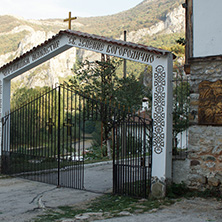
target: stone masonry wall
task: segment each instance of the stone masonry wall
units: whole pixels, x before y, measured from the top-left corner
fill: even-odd
[[[173,163],[173,171],[172,169],[173,175],[172,174],[173,181],[174,183],[179,184],[183,182],[184,183],[187,185],[188,185],[188,183],[190,172],[190,160],[188,159],[182,160],[184,159],[179,160],[175,160],[174,158]]]
[[[222,127],[206,126],[201,126],[195,125],[197,126],[191,126],[189,130],[189,155],[188,157],[190,161],[190,174],[188,178],[189,182],[188,185],[194,188],[202,189],[216,187],[221,188],[222,192]]]
[[[200,190],[204,190],[206,188],[218,187],[222,192],[222,126],[198,125],[198,115],[199,93],[198,88],[200,83],[205,80],[212,81],[222,80],[222,61],[201,61],[195,62],[194,60],[191,64],[191,79],[190,112],[190,118],[189,136],[188,159],[190,164],[190,168],[187,182],[190,187]]]

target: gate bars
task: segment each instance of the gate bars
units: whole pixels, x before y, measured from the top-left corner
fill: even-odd
[[[141,118],[138,116],[128,116],[124,121],[116,122],[114,129],[113,167],[113,187],[114,193],[122,194],[126,195],[142,197],[148,197],[150,193],[151,181],[152,154],[152,125],[149,120]]]
[[[4,173],[14,175],[33,180],[61,186],[79,189],[83,189],[84,168],[83,159],[81,155],[81,141],[83,138],[83,133],[80,133],[80,126],[83,121],[83,114],[82,106],[84,99],[76,93],[59,86],[45,93],[31,101],[4,117],[2,121],[3,125],[3,150],[2,154],[3,158],[2,167]]]
[[[101,121],[105,130],[110,132],[112,139],[111,143],[113,158],[113,189],[114,193],[146,197],[149,195],[151,183],[152,135],[152,125],[149,120],[144,119],[139,115],[133,115],[105,103],[81,94],[72,89],[59,86],[40,95],[40,96],[18,108],[2,118],[2,173],[21,177],[41,182],[78,189],[84,189],[84,180],[85,128],[85,122],[94,121]]]

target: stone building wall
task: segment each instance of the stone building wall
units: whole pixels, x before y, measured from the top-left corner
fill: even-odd
[[[222,182],[222,127],[210,126],[201,126],[195,125],[190,127],[189,132],[189,152],[188,157],[190,161],[190,174],[188,178],[188,185],[194,188],[202,189],[221,186]]]
[[[190,105],[190,123],[191,125],[198,124],[198,115],[199,95],[199,85],[202,81],[206,80],[211,81],[213,82],[218,80],[222,80],[222,59],[219,61],[202,61],[192,62],[191,65],[191,75],[190,79],[191,79],[190,85],[191,85]]]
[[[214,82],[218,80],[222,80],[222,60],[213,60],[209,61],[203,59],[201,60],[195,60],[191,62],[191,79],[190,112],[190,121],[188,145],[188,159],[183,162],[174,161],[174,168],[173,172],[175,172],[174,177],[174,182],[179,182],[183,179],[179,174],[188,174],[185,181],[190,188],[201,190],[208,188],[216,187],[222,191],[222,126],[206,125],[199,125],[198,120],[199,96],[199,85],[202,81],[206,80]],[[222,96],[221,98],[221,106],[222,104]]]

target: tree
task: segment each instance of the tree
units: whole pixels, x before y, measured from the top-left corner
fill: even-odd
[[[185,78],[181,73],[180,75],[176,77],[174,81],[173,98],[173,126],[174,146],[174,154],[178,153],[177,152],[177,135],[185,130],[189,127],[189,121],[188,117],[189,111],[190,101],[189,97],[190,93],[190,85],[187,78]]]
[[[11,103],[11,109],[15,109],[20,107],[20,106],[26,102],[26,103],[31,100],[38,95],[43,92],[50,89],[48,88],[50,87],[41,87],[31,88],[24,87],[16,89],[12,96]]]
[[[68,81],[70,82],[65,82],[65,85],[74,89],[84,94],[102,101],[101,105],[98,111],[100,115],[103,128],[103,141],[106,142],[109,140],[109,134],[112,128],[112,121],[113,113],[105,109],[104,103],[119,104],[118,106],[122,107],[123,113],[122,111],[119,118],[124,118],[127,112],[123,112],[129,109],[134,110],[138,110],[141,106],[142,98],[148,94],[148,93],[143,85],[139,80],[135,78],[133,74],[128,75],[128,77],[124,78],[120,78],[116,75],[116,71],[120,64],[121,64],[121,60],[113,59],[108,62],[101,61],[97,61],[93,62],[85,61],[80,64],[78,69],[74,69],[74,74],[73,78]]]
[[[56,99],[58,96],[58,92],[46,86],[44,87],[28,88],[26,87],[20,88],[15,91],[12,97],[11,106],[10,123],[12,127],[10,132],[13,137],[11,144],[24,146],[29,148],[38,146],[42,143],[47,143],[47,137],[51,137],[55,136],[49,133],[50,129],[49,124],[53,117],[57,116],[58,110],[58,101],[56,104]],[[61,108],[63,104],[61,101]]]
[[[190,103],[189,105],[190,87],[190,85],[188,79],[189,79],[184,72],[184,61],[185,49],[186,41],[182,36],[175,41],[177,44],[170,48],[176,54],[177,58],[174,62],[174,72],[177,74],[174,76],[173,93],[173,137],[174,141],[173,154],[178,154],[178,144],[177,137],[178,139],[178,134],[181,133],[186,130],[189,126],[189,121],[188,116]]]
[[[185,46],[186,45],[186,41],[185,38],[180,37],[180,38],[176,40],[176,44],[177,43],[180,45]]]

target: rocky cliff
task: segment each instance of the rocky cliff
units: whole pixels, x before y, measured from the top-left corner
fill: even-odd
[[[167,14],[165,20],[163,21],[161,21],[155,24],[149,28],[140,29],[136,31],[129,32],[127,35],[127,40],[133,42],[138,42],[144,37],[148,35],[150,36],[163,34],[167,34],[184,32],[185,30],[185,10],[182,6],[183,5],[180,6]],[[123,39],[123,35],[122,34],[121,39]]]

